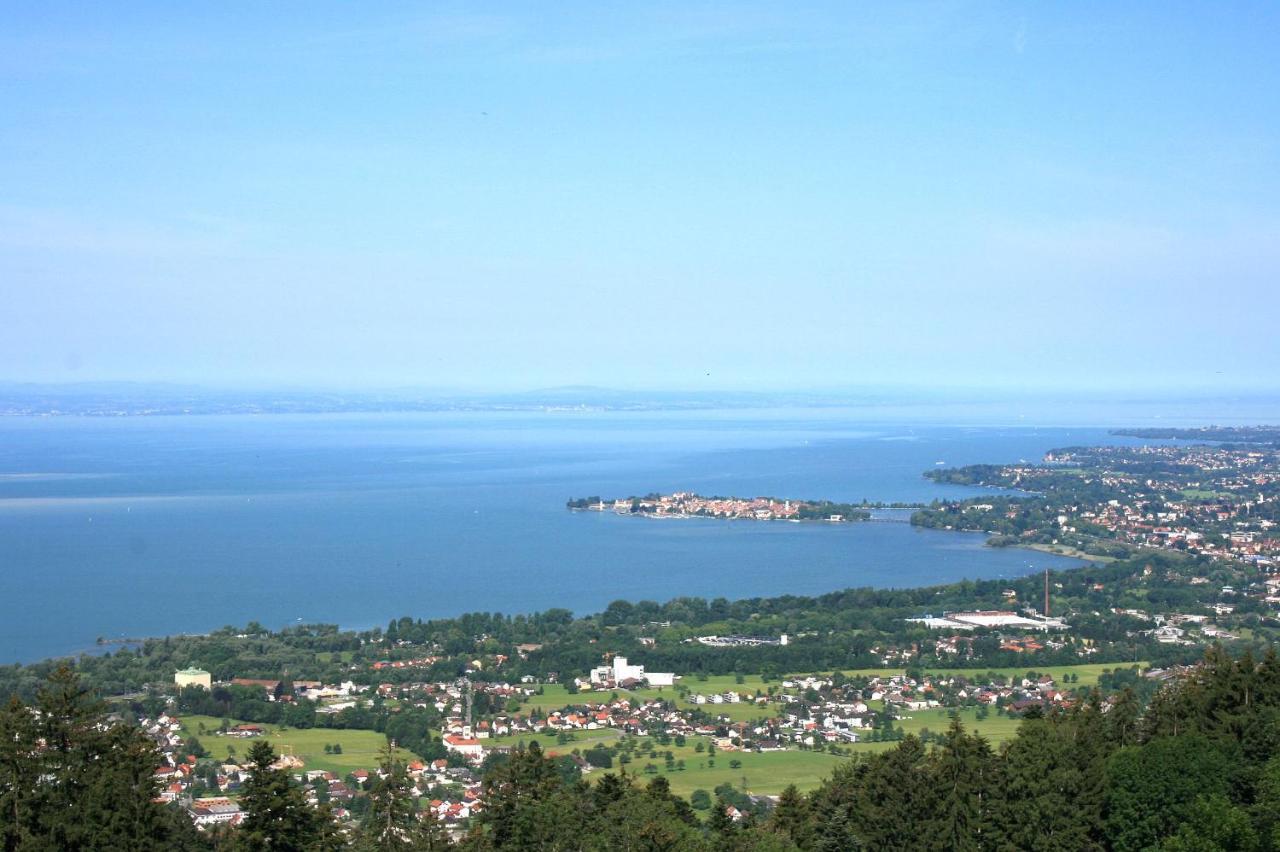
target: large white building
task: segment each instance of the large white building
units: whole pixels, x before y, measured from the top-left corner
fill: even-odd
[[[675,675],[671,673],[646,673],[643,666],[629,664],[627,658],[622,656],[615,656],[612,661],[611,665],[602,666],[591,670],[590,679],[593,684],[619,684],[627,680],[642,681],[647,681],[650,686],[674,686]]]
[[[904,619],[908,622],[919,623],[931,629],[950,629],[971,630],[975,628],[1006,628],[1020,630],[1065,630],[1068,626],[1061,619],[1038,616],[1034,617],[1025,617],[1010,611],[971,611],[967,612],[947,612],[940,618],[929,616]]]
[[[190,686],[198,686],[207,690],[211,690],[212,681],[210,672],[193,667],[175,672],[175,685],[179,688]]]

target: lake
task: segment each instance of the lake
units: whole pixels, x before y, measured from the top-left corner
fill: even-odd
[[[940,461],[951,465],[1038,459],[1051,447],[1108,441],[1102,428],[917,425],[855,422],[835,411],[655,413],[560,412],[0,419],[0,661],[22,661],[90,649],[96,639],[202,631],[255,620],[274,628],[304,620],[364,629],[403,615],[426,618],[476,611],[527,612],[561,606],[580,614],[598,611],[615,599],[816,594],[852,586],[912,586],[976,578],[1010,577],[1080,562],[1026,550],[985,548],[982,535],[916,529],[900,522],[835,525],[698,519],[656,520],[565,510],[570,497],[690,490],[710,494],[837,500],[925,501],[981,492],[934,484],[920,475]]]

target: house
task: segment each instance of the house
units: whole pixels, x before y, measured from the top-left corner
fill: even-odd
[[[473,761],[480,761],[483,757],[483,747],[478,739],[452,734],[443,737],[443,743],[447,750],[458,753],[467,759]]]

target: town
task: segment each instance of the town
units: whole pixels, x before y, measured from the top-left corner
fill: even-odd
[[[738,676],[733,682],[650,672],[618,655],[572,682],[574,692],[545,683],[461,680],[365,685],[241,678],[216,683],[208,671],[191,667],[174,673],[175,694],[162,714],[136,720],[163,758],[154,774],[161,802],[179,804],[199,829],[238,824],[244,816],[237,800],[253,770],[243,759],[249,743],[266,738],[282,751],[275,766],[292,774],[313,806],[325,804],[339,823],[355,824],[371,789],[388,772],[368,749],[355,758],[370,758],[368,765],[355,765],[342,747],[343,734],[203,717],[176,709],[196,692],[254,690],[262,701],[291,705],[309,703],[322,715],[378,706],[426,708],[439,722],[437,743],[444,756],[426,759],[407,751],[402,758],[412,795],[422,802],[422,819],[435,819],[453,837],[463,836],[471,818],[486,808],[482,780],[487,763],[526,742],[546,741],[549,756],[564,756],[572,770],[588,779],[599,770],[617,768],[644,776],[715,778],[717,765],[726,785],[775,762],[782,767],[800,757],[816,767],[855,753],[857,744],[896,742],[910,732],[928,741],[962,714],[981,730],[993,717],[996,736],[1005,736],[1023,713],[1069,707],[1081,700],[1080,675],[1068,667],[1058,679],[1047,673],[909,673],[797,675],[771,682]],[[744,788],[730,818],[741,821],[752,808],[768,810],[777,799],[776,784]],[[336,741],[320,754],[299,753],[298,737],[315,733]],[[473,718],[478,699],[501,710]],[[709,800],[705,787],[688,790],[695,804]],[[1087,686],[1097,685],[1097,669],[1086,670]]]
[[[1280,557],[1280,453],[1271,447],[1233,444],[1071,448],[1049,451],[1040,465],[974,466],[928,472],[929,476],[941,482],[1018,489],[1020,497],[981,497],[945,502],[916,513],[911,520],[918,525],[981,531],[994,535],[993,543],[1069,547],[1094,555],[1111,556],[1139,548],[1152,548],[1231,561],[1268,572]]]
[[[703,517],[737,520],[770,520],[791,521],[814,520],[838,523],[866,520],[871,517],[867,505],[834,503],[829,501],[796,501],[767,497],[746,498],[732,497],[708,497],[688,492],[677,492],[669,495],[651,494],[641,497],[618,498],[610,501],[596,496],[569,500],[566,507],[574,510],[611,511],[617,514],[661,518],[680,518]]]

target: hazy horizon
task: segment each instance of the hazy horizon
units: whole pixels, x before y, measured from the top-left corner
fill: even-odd
[[[1277,387],[1280,250],[1280,54],[1273,49],[1280,9],[1263,3],[1210,8],[931,2],[852,8],[843,4],[661,3],[623,10],[576,3],[534,11],[515,4],[352,7],[334,3],[226,4],[203,10],[146,2],[126,7],[13,7],[0,43],[0,313],[0,380],[23,382],[133,381],[250,388],[470,388],[508,392],[579,384],[640,390],[814,392],[864,386],[973,389],[977,392],[1233,393]]]

